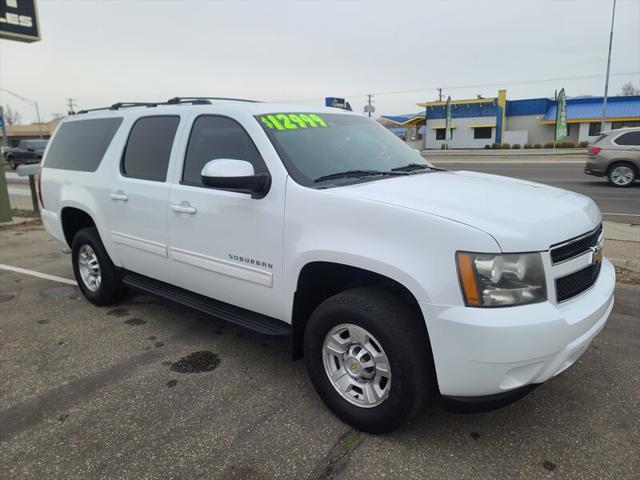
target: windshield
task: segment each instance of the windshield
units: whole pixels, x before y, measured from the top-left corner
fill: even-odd
[[[410,148],[405,143],[375,121],[365,117],[344,114],[274,113],[255,117],[261,124],[283,160],[290,174],[297,182],[307,186],[327,186],[327,184],[342,184],[390,177],[394,169],[411,166],[417,170],[431,166],[418,151]]]

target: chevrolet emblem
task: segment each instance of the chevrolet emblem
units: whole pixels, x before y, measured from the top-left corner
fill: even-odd
[[[592,247],[591,246],[592,258],[592,263],[595,264],[602,261],[603,257],[603,243],[601,243],[596,246]]]

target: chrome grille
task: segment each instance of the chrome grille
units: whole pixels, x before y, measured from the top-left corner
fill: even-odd
[[[602,223],[596,229],[579,237],[561,243],[551,247],[551,258],[553,263],[556,264],[570,259],[588,252],[592,247],[596,247],[598,245],[598,241],[602,233]]]

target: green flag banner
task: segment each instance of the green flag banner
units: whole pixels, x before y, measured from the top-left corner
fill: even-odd
[[[567,119],[566,102],[566,95],[563,87],[558,95],[557,100],[556,116],[555,131],[555,140],[569,136],[568,135]]]
[[[446,113],[445,136],[445,141],[449,141],[452,139],[451,118],[451,97],[449,96],[446,103]]]

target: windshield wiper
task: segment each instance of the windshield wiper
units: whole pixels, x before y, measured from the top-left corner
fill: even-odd
[[[348,170],[346,171],[333,173],[319,177],[314,180],[314,183],[317,183],[328,180],[352,177],[360,177],[362,178],[370,176],[387,175],[407,175],[409,172],[397,171],[363,170]]]
[[[443,171],[444,169],[439,168],[435,167],[425,164],[411,163],[406,165],[399,167],[392,168],[391,171],[397,172],[401,171],[408,172],[418,170]]]

